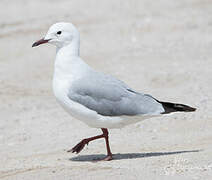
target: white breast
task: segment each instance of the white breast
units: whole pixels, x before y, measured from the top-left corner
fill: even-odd
[[[73,101],[67,96],[70,83],[54,78],[53,83],[53,88],[55,96],[58,101],[65,110],[73,117],[83,122],[89,126],[95,128],[121,128],[127,125],[138,122],[139,121],[150,118],[152,116],[116,116],[118,117],[103,116],[92,110],[78,103]]]
[[[85,63],[81,60],[79,56],[64,56],[64,52],[62,51],[57,53],[55,64],[55,68],[53,82],[53,90],[57,100],[62,106],[70,115],[83,122],[87,124],[88,126],[98,128],[120,128],[126,125],[134,123],[150,117],[144,116],[146,117],[136,116],[119,116],[113,117],[107,116],[103,116],[92,110],[78,103],[73,101],[68,97],[69,91],[71,87],[74,82],[82,77],[87,75],[90,71],[90,67]]]

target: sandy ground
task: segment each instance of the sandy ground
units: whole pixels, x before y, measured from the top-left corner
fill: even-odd
[[[35,1],[29,0],[10,1],[1,0],[0,5],[0,133],[0,179],[9,180],[30,179],[49,180],[102,179],[142,179],[146,180],[157,179],[202,179],[207,180],[212,179],[212,113],[211,109],[212,101],[212,0],[160,0],[156,1],[144,0],[125,1],[117,0],[74,0],[70,1],[40,0]],[[111,74],[121,79],[138,91],[151,94],[161,100],[187,103],[199,109],[194,113],[177,113],[144,121],[127,127],[123,129],[110,131],[110,142],[115,161],[92,163],[93,159],[105,156],[105,144],[102,139],[89,144],[79,155],[65,152],[83,138],[99,134],[100,130],[90,128],[71,117],[58,105],[53,95],[51,85],[55,52],[55,48],[49,45],[36,48],[31,48],[32,43],[44,35],[50,25],[59,21],[73,22],[78,28],[81,34],[81,55],[87,63],[103,72]]]

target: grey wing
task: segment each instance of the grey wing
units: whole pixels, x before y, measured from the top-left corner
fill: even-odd
[[[116,79],[110,76],[100,74],[97,76],[83,78],[75,82],[70,89],[68,95],[70,99],[83,105],[90,109],[95,111],[99,114],[106,116],[116,116],[127,115],[129,116],[141,114],[146,114],[153,115],[162,113],[164,110],[161,104],[156,101],[155,99],[148,95],[138,93],[127,87],[123,82]]]

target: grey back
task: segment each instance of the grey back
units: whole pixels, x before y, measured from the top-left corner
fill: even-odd
[[[137,115],[153,115],[162,113],[164,110],[161,104],[155,100],[152,96],[136,92],[129,88],[126,84],[119,80],[111,76],[101,73],[92,71],[85,76],[78,80],[73,83],[69,90],[68,97],[72,100],[81,104],[92,110],[96,111],[99,114],[106,116],[117,116],[126,115],[130,116]]]

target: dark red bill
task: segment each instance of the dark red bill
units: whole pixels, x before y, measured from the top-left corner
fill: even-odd
[[[41,44],[47,43],[50,39],[45,40],[44,38],[43,38],[39,40],[34,43],[33,43],[32,47],[35,47],[40,45]]]

